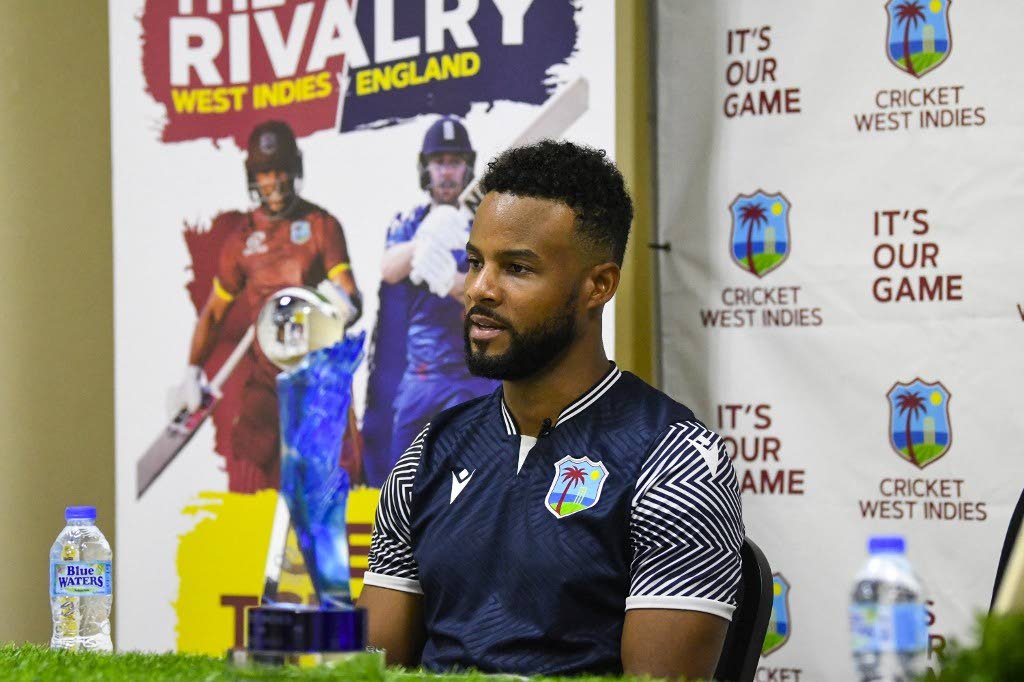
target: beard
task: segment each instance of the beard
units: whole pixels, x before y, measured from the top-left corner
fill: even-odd
[[[282,217],[289,213],[297,204],[298,195],[296,189],[296,179],[288,178],[289,179],[276,181],[272,186],[262,187],[255,183],[250,183],[250,192],[253,196],[272,217]],[[277,209],[273,208],[272,204],[277,204]]]
[[[484,308],[475,307],[467,312],[464,324],[464,339],[466,363],[471,374],[481,377],[502,380],[520,380],[532,376],[547,366],[559,355],[569,347],[576,337],[575,305],[578,294],[577,286],[554,314],[534,328],[521,332],[513,328],[507,321]],[[473,342],[470,337],[471,321],[470,316],[477,313],[488,316],[505,325],[505,330],[509,335],[509,346],[503,353],[492,355],[486,354],[486,345],[474,349]]]
[[[440,204],[446,204],[453,205],[457,203],[457,200],[462,190],[462,184],[451,180],[447,180],[436,184],[432,184],[430,188],[430,193],[432,200]]]

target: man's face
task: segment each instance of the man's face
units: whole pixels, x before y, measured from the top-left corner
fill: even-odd
[[[569,207],[560,202],[491,192],[484,198],[475,217],[467,249],[469,268],[466,278],[464,339],[468,367],[473,374],[490,378],[516,380],[530,376],[543,369],[568,348],[576,338],[585,309],[580,294],[582,281],[587,268],[579,243],[573,236],[575,216]]]
[[[465,181],[468,170],[467,160],[462,155],[449,153],[428,154],[426,167],[430,182],[429,188],[432,199],[437,203],[454,205],[465,186]]]
[[[282,170],[270,170],[266,171],[256,171],[255,176],[258,190],[269,211],[273,213],[279,213],[284,209],[291,196],[291,179],[290,174]]]

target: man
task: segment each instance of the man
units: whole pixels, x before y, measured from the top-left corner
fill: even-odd
[[[379,310],[373,340],[363,433],[366,438],[365,470],[368,485],[380,487],[400,455],[433,414],[469,399],[491,392],[497,386],[494,381],[471,376],[464,363],[462,333],[463,323],[462,296],[466,267],[465,247],[470,225],[470,213],[459,209],[459,196],[472,179],[475,156],[466,128],[456,118],[444,117],[434,122],[425,133],[418,160],[421,188],[428,192],[430,201],[396,217],[388,230],[386,251],[383,259]]]
[[[507,151],[491,164],[482,184],[485,191],[467,245],[469,268],[465,284],[465,352],[472,373],[502,379],[501,389],[438,414],[405,451],[381,492],[361,605],[368,609],[370,643],[387,651],[388,662],[437,670],[464,667],[525,674],[627,673],[633,675],[711,677],[736,603],[740,577],[740,546],[744,535],[736,477],[721,440],[683,406],[608,361],[602,342],[602,310],[616,292],[633,209],[619,172],[599,151],[569,143],[547,142]]]
[[[245,168],[250,193],[260,206],[248,212],[231,211],[214,219],[214,228],[226,226],[230,233],[222,248],[212,290],[198,318],[192,339],[187,370],[177,392],[179,405],[195,412],[202,400],[202,368],[218,340],[227,313],[238,296],[245,296],[254,322],[268,296],[287,286],[315,286],[334,305],[347,325],[355,321],[361,312],[360,296],[351,270],[344,234],[338,221],[323,209],[299,197],[297,186],[303,175],[301,155],[292,129],[284,122],[269,121],[256,126],[248,140]],[[250,351],[252,362],[242,390],[241,407],[231,434],[232,455],[227,462],[229,491],[251,493],[266,488],[278,488],[280,475],[279,426],[276,387],[277,369],[254,343]],[[351,475],[358,476],[354,428],[349,430],[343,461]]]

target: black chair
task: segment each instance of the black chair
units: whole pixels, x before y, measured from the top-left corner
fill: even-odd
[[[750,538],[746,537],[741,547],[742,571],[742,583],[737,606],[727,633],[722,652],[713,679],[723,682],[750,682],[754,679],[771,613],[773,601],[773,578],[771,568],[764,554]]]
[[[1024,521],[1024,492],[1023,490],[1012,514],[1004,540],[997,568],[990,605],[990,610],[994,608],[1005,570]]]

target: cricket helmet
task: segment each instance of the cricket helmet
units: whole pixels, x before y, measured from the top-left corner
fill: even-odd
[[[434,122],[426,131],[418,158],[418,165],[421,189],[428,189],[430,184],[430,178],[427,168],[428,157],[433,154],[448,153],[460,155],[466,159],[467,169],[464,185],[469,185],[474,175],[473,171],[476,158],[476,153],[472,146],[467,129],[458,119],[450,116],[445,116]]]
[[[303,177],[302,155],[298,148],[295,135],[290,126],[285,122],[272,120],[257,125],[249,136],[245,164],[246,174],[249,190],[253,197],[265,205],[265,198],[261,195],[256,180],[256,173],[274,170],[287,172],[289,179],[282,188],[290,197],[285,210],[293,204],[296,193],[296,181]]]

